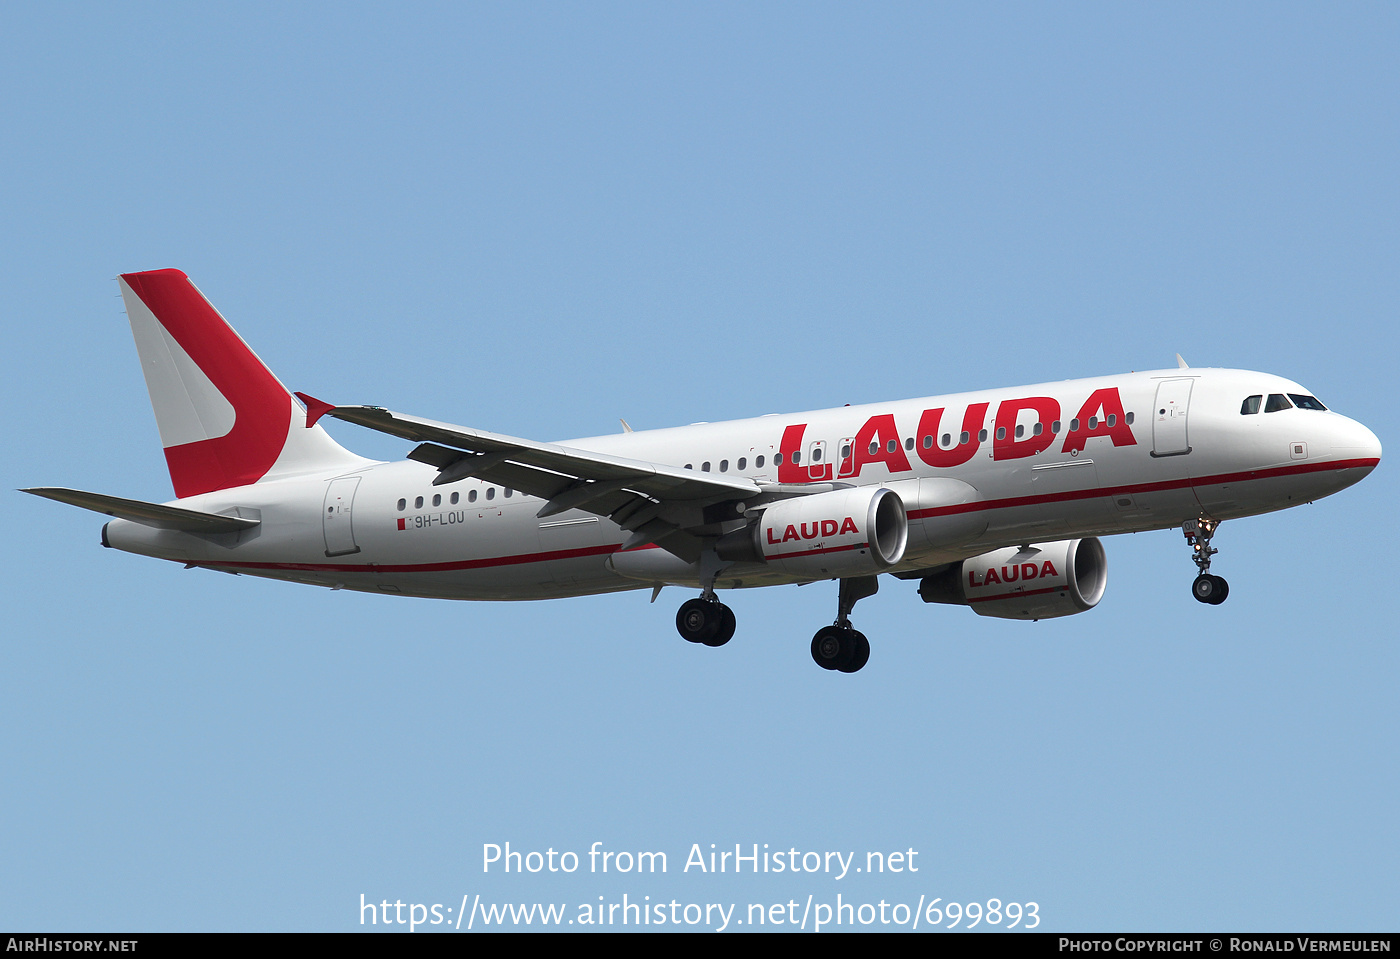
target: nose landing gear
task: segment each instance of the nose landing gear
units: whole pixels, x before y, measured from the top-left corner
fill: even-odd
[[[1192,593],[1196,600],[1205,604],[1218,605],[1225,601],[1229,592],[1228,582],[1221,577],[1210,574],[1211,557],[1219,551],[1210,545],[1219,523],[1215,520],[1204,518],[1185,522],[1182,529],[1186,539],[1193,551],[1193,562],[1198,566],[1199,574],[1192,584]]]
[[[834,624],[818,630],[812,640],[811,653],[815,662],[824,669],[853,673],[865,667],[870,655],[870,645],[865,635],[851,627],[849,616],[855,604],[860,599],[874,594],[878,589],[877,576],[841,578],[838,602],[838,618]]]

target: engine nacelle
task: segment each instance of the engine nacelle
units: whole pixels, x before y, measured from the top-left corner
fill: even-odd
[[[908,540],[908,521],[901,498],[890,489],[863,487],[790,498],[768,506],[755,523],[725,537],[718,546],[720,557],[738,561],[760,561],[795,576],[822,578],[873,575],[891,567],[902,560]]]
[[[1008,547],[979,555],[921,580],[919,592],[925,602],[968,605],[980,615],[1023,620],[1048,619],[1082,612],[1093,608],[1103,596],[1106,585],[1106,554],[1100,541],[1094,537],[1021,547]]]

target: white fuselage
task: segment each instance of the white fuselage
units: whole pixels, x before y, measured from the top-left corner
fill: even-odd
[[[1245,397],[1308,393],[1298,384],[1269,374],[1217,369],[1176,369],[571,440],[560,446],[777,483],[828,483],[883,486],[898,493],[909,515],[908,549],[894,572],[936,567],[1003,546],[1177,526],[1202,516],[1220,520],[1273,511],[1316,499],[1356,483],[1378,463],[1381,445],[1368,428],[1332,411],[1296,408],[1242,415]],[[200,535],[112,520],[103,536],[112,547],[194,565],[333,587],[405,595],[484,600],[522,600],[633,589],[661,583],[700,584],[700,570],[655,547],[618,552],[630,535],[607,519],[577,509],[538,519],[543,500],[474,479],[433,487],[437,469],[411,460],[264,481],[178,500],[186,508],[258,518],[260,526],[240,533]],[[726,567],[714,585],[730,588],[806,580],[759,562]]]

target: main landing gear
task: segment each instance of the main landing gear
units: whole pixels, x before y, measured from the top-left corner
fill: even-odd
[[[707,595],[697,599],[692,599],[682,604],[676,616],[677,629],[681,636],[689,642],[715,647],[723,646],[733,637],[736,627],[736,618],[731,609],[719,601],[713,590],[707,590]]]
[[[870,644],[864,634],[853,628],[850,622],[850,613],[857,601],[875,593],[878,588],[877,576],[847,578],[840,580],[837,619],[834,624],[820,628],[812,639],[811,652],[814,661],[824,669],[849,673],[857,672],[865,666],[870,657]],[[737,621],[731,609],[720,602],[712,588],[706,588],[699,598],[688,600],[677,611],[676,624],[679,634],[687,641],[712,647],[723,646],[734,636]]]
[[[1192,584],[1192,593],[1196,600],[1204,604],[1219,605],[1225,601],[1229,592],[1228,582],[1221,577],[1210,574],[1211,557],[1219,551],[1209,545],[1219,524],[1216,520],[1201,518],[1184,523],[1183,530],[1187,543],[1193,548],[1193,562],[1198,566],[1199,574]]]
[[[676,618],[677,629],[682,638],[689,642],[715,647],[724,646],[733,636],[736,629],[736,618],[731,609],[720,602],[714,590],[714,584],[720,571],[726,564],[718,558],[714,550],[706,550],[700,558],[702,595],[697,599],[689,600],[681,605]]]
[[[867,664],[870,654],[870,645],[865,635],[851,627],[849,616],[856,602],[875,593],[878,588],[877,576],[840,579],[838,618],[834,624],[818,630],[811,643],[811,653],[815,662],[824,669],[852,673],[857,672]]]

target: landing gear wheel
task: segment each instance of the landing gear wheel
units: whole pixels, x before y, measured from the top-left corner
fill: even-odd
[[[854,630],[833,626],[825,626],[814,635],[811,645],[811,653],[814,660],[821,667],[828,670],[843,670],[852,662],[858,645],[854,638],[856,634]]]
[[[865,666],[869,659],[870,653],[870,644],[864,634],[853,629],[848,631],[851,635],[854,647],[851,661],[844,666],[838,667],[840,671],[847,673],[855,673]]]
[[[720,620],[716,634],[710,638],[702,640],[705,645],[712,647],[720,647],[727,643],[733,636],[736,629],[736,617],[730,608],[723,604],[716,603],[720,611]]]
[[[1209,601],[1213,605],[1220,605],[1228,598],[1229,590],[1227,581],[1221,577],[1213,575],[1210,577],[1216,581],[1216,595]]]
[[[1216,577],[1219,583],[1220,590],[1219,597],[1214,604],[1218,605],[1222,603],[1228,598],[1229,592],[1229,587],[1227,582],[1224,578]]]
[[[1228,595],[1229,590],[1228,583],[1221,577],[1210,574],[1202,574],[1193,581],[1192,591],[1193,595],[1199,602],[1212,605],[1218,605],[1224,602]]]
[[[677,613],[676,622],[677,629],[682,638],[693,643],[709,643],[721,634],[724,618],[725,607],[720,603],[696,598],[683,603]]]

